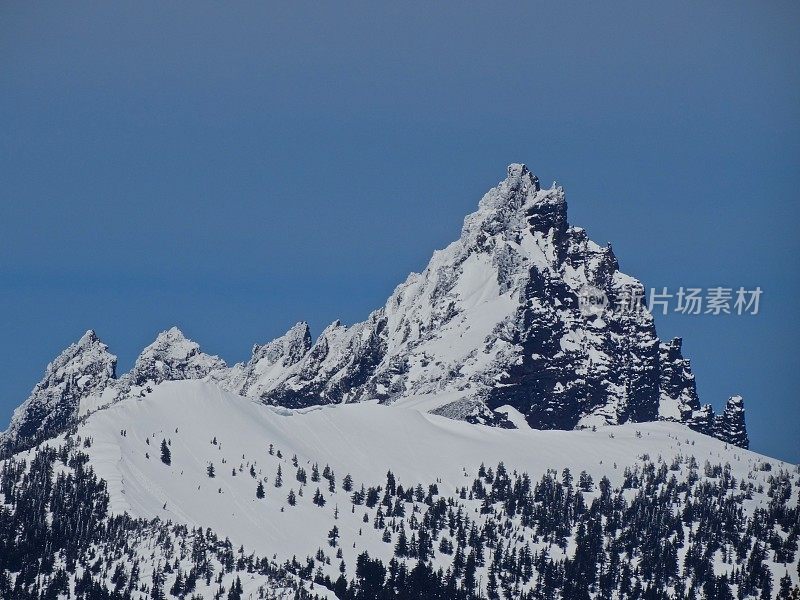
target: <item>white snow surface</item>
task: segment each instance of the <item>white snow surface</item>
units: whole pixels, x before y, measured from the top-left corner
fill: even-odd
[[[766,457],[733,447],[672,422],[628,424],[578,431],[510,430],[470,424],[426,413],[415,408],[371,402],[315,407],[297,411],[273,408],[224,390],[212,383],[192,380],[160,383],[142,397],[129,397],[84,419],[76,434],[93,442],[86,450],[98,475],[108,481],[112,511],[211,528],[257,554],[287,559],[312,555],[324,542],[333,522],[341,529],[343,557],[350,566],[362,550],[389,561],[393,545],[383,543],[370,525],[362,523],[363,507],[351,514],[350,496],[341,489],[341,481],[348,472],[356,485],[383,485],[389,469],[405,487],[438,482],[441,494],[452,495],[457,487],[471,484],[481,462],[489,466],[503,461],[510,470],[526,471],[535,479],[550,468],[589,472],[597,480],[606,474],[614,485],[621,483],[624,467],[641,462],[644,454],[670,462],[672,456],[695,456],[698,462],[729,462],[737,479],[760,474],[755,466]],[[329,493],[325,478],[318,483],[309,482],[294,508],[285,502],[289,489],[300,490],[291,458],[295,455],[310,476],[312,463],[333,468],[336,478],[336,493]],[[264,501],[255,499],[256,480],[247,473],[252,464],[259,480],[266,477]],[[159,447],[163,438],[170,441],[172,464],[168,466],[159,461]],[[313,505],[310,498],[318,485],[328,502],[323,508]],[[283,487],[273,486],[279,464],[282,471]],[[207,464],[214,463],[216,478],[207,477]],[[775,468],[794,468],[779,461],[770,460]],[[268,453],[270,443],[283,458]],[[333,520],[337,506],[340,519]]]

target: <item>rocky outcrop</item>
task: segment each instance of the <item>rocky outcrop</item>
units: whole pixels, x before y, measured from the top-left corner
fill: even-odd
[[[669,342],[660,345],[660,378],[659,383],[660,389],[659,418],[666,420],[682,422],[695,430],[708,435],[714,435],[714,423],[715,417],[713,409],[710,404],[701,405],[697,394],[695,379],[689,360],[683,357],[682,350],[682,338],[675,338]]]
[[[117,357],[109,352],[107,346],[100,341],[94,331],[89,330],[77,342],[71,345],[46,367],[42,380],[36,385],[27,399],[14,411],[9,428],[0,438],[0,454],[5,455],[32,447],[42,441],[56,436],[76,423],[81,399],[104,389],[115,377]]]
[[[719,439],[731,444],[747,449],[749,446],[749,440],[746,428],[744,405],[742,397],[738,395],[734,395],[728,399],[723,413],[714,418],[713,427],[713,435]]]
[[[217,357],[204,354],[197,343],[187,339],[179,329],[174,327],[157,335],[156,340],[142,351],[131,371],[120,378],[116,377],[117,357],[109,352],[107,346],[101,342],[93,331],[89,331],[76,343],[71,345],[49,364],[42,380],[34,389],[28,399],[14,411],[9,429],[0,435],[0,454],[4,455],[26,449],[66,431],[76,424],[78,419],[91,412],[132,396],[142,395],[153,385],[166,381],[203,378],[216,371],[225,370],[225,363]]]
[[[146,347],[137,359],[132,370],[128,375],[129,382],[133,386],[141,386],[147,384],[157,384],[163,381],[190,379],[201,379],[213,371],[225,368],[225,362],[217,356],[211,356],[204,353],[200,350],[199,344],[186,338],[182,332],[176,327],[172,328],[159,334],[153,343]]]
[[[250,360],[246,363],[238,363],[229,370],[216,371],[210,376],[224,387],[241,395],[259,398],[274,386],[275,382],[281,381],[288,369],[304,358],[313,344],[308,323],[299,322],[282,336],[266,344],[254,346]]]

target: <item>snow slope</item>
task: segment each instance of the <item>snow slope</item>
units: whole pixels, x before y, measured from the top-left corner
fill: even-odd
[[[349,565],[363,549],[387,561],[391,557],[392,545],[382,543],[369,524],[362,523],[362,511],[351,512],[350,496],[339,485],[348,472],[356,485],[382,485],[390,468],[404,486],[437,482],[442,495],[453,495],[457,487],[470,485],[480,464],[492,465],[503,461],[510,470],[525,471],[535,477],[551,469],[589,472],[597,480],[605,474],[615,486],[620,484],[624,468],[641,462],[644,455],[669,461],[676,456],[694,456],[698,462],[729,463],[736,478],[767,477],[756,468],[767,459],[670,422],[609,426],[578,431],[511,430],[470,424],[398,406],[363,403],[327,406],[293,411],[271,407],[243,398],[204,381],[161,382],[143,397],[129,398],[89,416],[79,427],[76,435],[93,440],[87,451],[98,475],[108,481],[112,511],[150,518],[156,517],[209,528],[259,554],[282,559],[307,556],[325,545],[326,534],[334,523],[341,531],[344,560]],[[329,493],[325,478],[318,483],[309,482],[294,508],[287,505],[288,490],[300,491],[292,460],[294,454],[310,476],[312,463],[331,466],[336,476],[336,492]],[[159,460],[159,446],[163,438],[169,440],[173,463],[169,467]],[[323,508],[312,505],[311,496],[318,486],[328,501]],[[265,478],[266,499],[255,498],[257,481]],[[274,484],[278,466],[282,469],[283,485],[277,489]],[[794,469],[792,465],[770,460],[774,469]],[[206,469],[213,462],[217,476],[209,479]],[[247,473],[252,464],[258,479]]]

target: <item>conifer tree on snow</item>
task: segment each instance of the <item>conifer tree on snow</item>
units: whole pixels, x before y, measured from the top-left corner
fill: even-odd
[[[171,452],[167,443],[166,439],[162,439],[161,448],[161,460],[164,464],[169,465],[171,464]]]
[[[151,595],[152,600],[165,600],[165,596],[163,588],[164,582],[164,576],[159,565],[157,568],[153,570],[152,578]]]
[[[338,527],[335,524],[328,534],[328,542],[331,547],[336,547],[338,543],[339,533]]]
[[[352,490],[353,486],[353,481],[351,476],[348,472],[343,480],[342,485],[342,487],[345,492],[349,492]]]

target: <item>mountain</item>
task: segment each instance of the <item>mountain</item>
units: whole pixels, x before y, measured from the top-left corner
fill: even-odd
[[[375,399],[385,403],[402,402],[439,414],[471,422],[514,427],[507,415],[510,408],[535,429],[565,429],[661,419],[680,421],[697,430],[746,447],[748,441],[742,411],[715,416],[710,405],[700,405],[688,360],[681,355],[681,339],[661,343],[645,303],[642,283],[621,272],[612,248],[592,242],[583,229],[568,225],[566,200],[562,187],[541,188],[539,181],[523,164],[511,164],[504,180],[481,199],[477,211],[466,217],[458,240],[434,254],[424,271],[411,274],[367,320],[347,327],[336,320],[313,341],[306,323],[298,323],[282,337],[254,348],[250,361],[228,368],[221,359],[203,353],[176,328],[162,333],[141,353],[131,372],[116,380],[112,368],[107,376],[93,378],[91,361],[85,386],[51,389],[51,368],[14,417],[0,447],[7,451],[28,447],[40,438],[28,429],[52,431],[73,425],[77,418],[162,381],[207,378],[226,389],[271,404],[292,408]],[[80,358],[71,369],[80,370]]]
[[[129,381],[132,386],[141,386],[149,384],[155,384],[166,381],[203,378],[214,371],[225,367],[225,362],[218,357],[207,355],[200,351],[199,345],[195,342],[187,339],[178,328],[174,327],[167,331],[160,333],[152,344],[146,347],[136,360],[133,368],[129,375]]]
[[[335,598],[346,600],[508,600],[612,598],[623,600],[789,598],[800,581],[800,467],[750,452],[742,397],[733,395],[720,415],[700,402],[690,361],[682,355],[682,339],[659,340],[639,281],[621,272],[612,248],[591,242],[584,230],[569,225],[563,188],[544,189],[524,165],[514,164],[465,220],[458,240],[434,254],[424,271],[410,275],[368,319],[348,327],[336,320],[315,339],[303,321],[272,342],[254,346],[250,360],[230,366],[173,328],[159,334],[123,376],[116,375],[116,358],[91,330],[51,363],[0,439],[0,598],[64,600]]]
[[[115,381],[117,357],[109,352],[107,346],[100,341],[93,330],[89,330],[75,343],[71,345],[46,367],[43,379],[35,386],[30,395],[14,412],[9,427],[0,438],[0,454],[7,454],[16,449],[31,447],[64,431],[76,422],[80,403],[83,399],[103,391],[107,386]]]
[[[311,344],[305,325],[288,333],[296,352],[278,364],[256,352],[248,363],[214,377],[223,387],[279,406],[294,407],[375,399],[385,402],[410,402],[435,413],[476,422],[510,426],[503,413],[508,406],[521,413],[531,428],[568,429],[587,426],[668,419],[682,422],[713,436],[717,430],[710,405],[700,406],[688,360],[681,355],[681,339],[663,343],[658,339],[652,317],[643,302],[643,284],[620,271],[613,249],[592,243],[583,229],[569,226],[564,191],[557,185],[545,190],[523,164],[509,165],[506,179],[482,197],[477,211],[466,217],[459,239],[435,254],[421,274],[413,273],[367,321],[347,327],[336,320]],[[586,295],[599,293],[606,303],[586,307]],[[738,443],[746,443],[746,435],[737,437]]]

